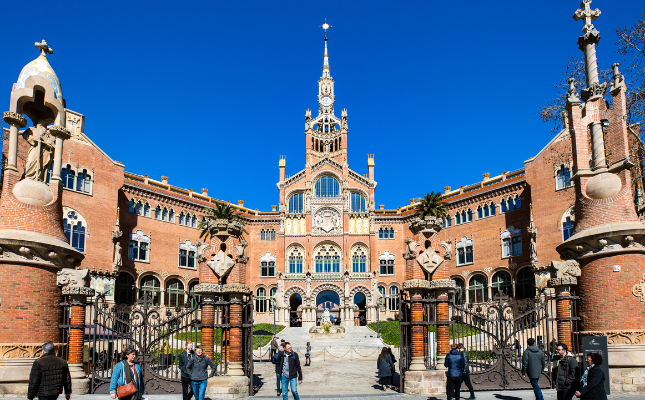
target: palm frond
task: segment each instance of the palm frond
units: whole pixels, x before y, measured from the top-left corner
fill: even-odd
[[[442,193],[432,191],[432,192],[423,195],[418,204],[416,208],[419,212],[419,218],[423,219],[427,216],[442,218],[448,214],[446,202],[442,202]]]

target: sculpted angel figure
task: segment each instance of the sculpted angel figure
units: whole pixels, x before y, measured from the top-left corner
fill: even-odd
[[[122,247],[119,241],[117,240],[114,245],[113,264],[113,270],[117,272],[118,268],[122,266]]]
[[[55,146],[55,140],[53,136],[49,134],[42,121],[39,121],[36,126],[28,129],[23,132],[23,137],[30,145],[25,166],[24,178],[39,181],[44,181],[46,172],[53,161],[53,154]]]

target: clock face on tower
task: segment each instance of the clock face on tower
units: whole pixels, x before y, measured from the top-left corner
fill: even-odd
[[[324,107],[328,107],[331,105],[332,101],[332,100],[329,96],[325,96],[321,98],[320,102]]]

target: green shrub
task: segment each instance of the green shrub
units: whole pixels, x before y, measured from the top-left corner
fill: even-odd
[[[269,335],[253,335],[253,348],[258,349],[263,347],[271,341],[273,334]],[[253,324],[253,331],[255,332],[259,330],[264,330],[268,332],[273,332],[273,324],[260,323],[262,324]],[[284,326],[275,324],[275,330],[276,334],[282,331],[286,327]]]
[[[399,335],[399,321],[380,321],[380,331],[381,337],[386,344],[396,346],[394,347],[399,347],[400,340]],[[480,333],[478,329],[462,324],[456,323],[449,326],[449,335],[450,339],[465,337]],[[376,332],[377,330],[377,323],[373,322],[368,324],[369,328]],[[429,326],[429,332],[436,332],[436,326]]]

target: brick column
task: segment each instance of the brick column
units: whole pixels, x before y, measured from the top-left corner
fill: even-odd
[[[202,292],[202,319],[201,319],[203,326],[201,330],[201,344],[205,355],[209,357],[212,361],[214,358],[214,328],[213,326],[215,322],[215,308],[214,304],[215,300],[215,294]]]
[[[439,325],[437,328],[437,359],[438,357],[437,369],[445,369],[443,361],[450,350],[449,337],[449,325]],[[448,297],[445,293],[437,298],[443,302],[438,303],[436,309],[437,316],[437,321],[449,321],[449,314]]]
[[[230,329],[229,342],[229,366],[227,376],[243,376],[245,375],[243,367],[243,336],[241,327],[233,327]],[[240,325],[243,323],[242,312],[243,293],[232,293],[229,295],[230,305],[230,325]]]
[[[568,298],[571,293],[571,287],[577,284],[577,280],[576,277],[568,276],[570,277],[552,278],[550,281],[550,285],[555,289],[556,297],[556,310],[557,324],[558,342],[566,344],[569,349],[573,351],[572,331],[572,322],[570,319],[572,316],[572,301]]]
[[[86,322],[86,307],[87,297],[94,296],[95,292],[93,289],[87,287],[69,286],[62,287],[62,293],[66,298],[69,305],[69,323],[68,354],[68,362],[72,383],[73,393],[83,395],[89,393],[89,385],[90,381],[86,376],[83,366],[84,335]]]
[[[412,356],[409,371],[418,371],[426,369],[424,357],[424,350],[425,342],[424,327],[421,325],[412,325],[411,330],[411,352]],[[424,314],[423,305],[421,302],[414,302],[414,300],[421,300],[423,297],[423,291],[420,289],[410,290],[410,297],[413,302],[411,305],[411,323],[422,322]]]

